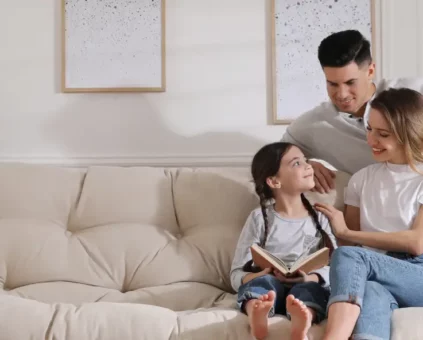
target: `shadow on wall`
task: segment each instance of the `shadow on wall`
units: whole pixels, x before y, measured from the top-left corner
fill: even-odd
[[[194,136],[182,136],[169,129],[163,121],[161,115],[147,95],[138,96],[131,94],[126,95],[102,94],[92,95],[78,94],[76,100],[67,100],[66,106],[60,111],[52,113],[45,123],[41,132],[46,139],[48,144],[54,144],[56,149],[53,153],[73,157],[112,157],[118,155],[122,157],[145,157],[157,155],[172,155],[176,157],[186,155],[216,155],[216,157],[233,154],[251,156],[253,150],[257,150],[266,142],[237,132],[210,132]]]
[[[251,155],[267,141],[239,132],[209,132],[191,136],[183,136],[172,130],[163,118],[163,111],[168,115],[173,111],[168,109],[173,103],[188,107],[184,101],[193,101],[194,93],[187,98],[180,98],[177,94],[167,93],[147,93],[65,94],[60,94],[62,68],[61,61],[61,4],[58,0],[55,4],[55,55],[55,84],[56,94],[64,96],[64,104],[61,111],[51,113],[41,132],[46,139],[46,145],[54,145],[52,153],[68,157],[99,157],[144,158],[167,157],[171,155],[176,158],[187,156],[196,157],[204,154],[204,158],[213,157],[227,159],[229,164],[233,155],[239,158],[233,163],[246,163],[250,161]],[[231,101],[231,95],[227,95],[227,89],[210,95],[219,96],[222,103]],[[257,88],[247,86],[243,95],[247,96]],[[198,115],[206,115],[213,111],[209,109],[207,114],[199,110]],[[171,98],[174,94],[179,98]],[[206,100],[204,105],[212,101]],[[222,96],[228,97],[223,101]],[[192,105],[199,106],[198,102]],[[159,101],[162,95],[163,101]]]

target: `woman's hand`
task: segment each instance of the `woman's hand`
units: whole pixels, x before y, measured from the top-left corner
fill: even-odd
[[[288,277],[284,275],[279,271],[278,270],[274,270],[273,272],[276,278],[283,283],[288,284],[294,284],[308,282],[319,282],[319,278],[317,274],[313,274],[309,275],[302,271],[297,271],[296,276],[290,277]]]
[[[244,276],[242,280],[242,283],[245,284],[250,281],[256,278],[266,275],[271,274],[272,270],[269,268],[267,268],[257,273],[250,273]]]
[[[349,230],[346,224],[345,219],[343,213],[339,210],[330,205],[320,203],[316,203],[314,206],[316,210],[317,210],[324,214],[329,220],[331,224],[332,229],[335,236],[341,239],[346,239]]]

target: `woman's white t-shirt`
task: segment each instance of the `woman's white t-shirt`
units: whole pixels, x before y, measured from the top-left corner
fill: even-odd
[[[413,170],[409,165],[386,163],[378,163],[366,167],[360,170],[352,176],[345,192],[345,204],[360,208],[360,228],[362,231],[381,232],[393,232],[406,230],[410,229],[417,214],[420,206],[423,202],[423,175]],[[423,173],[423,163],[419,163],[415,167]]]

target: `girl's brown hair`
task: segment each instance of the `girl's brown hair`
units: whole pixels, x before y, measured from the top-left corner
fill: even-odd
[[[396,89],[392,88],[381,92],[376,96],[370,104],[372,108],[379,111],[386,119],[392,131],[395,135],[399,143],[403,146],[407,162],[415,172],[419,172],[415,166],[415,162],[423,162],[423,95],[415,90],[404,88]]]

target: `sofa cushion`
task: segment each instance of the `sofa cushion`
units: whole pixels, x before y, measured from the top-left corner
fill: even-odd
[[[222,224],[210,225],[206,228],[187,230],[184,234],[177,226],[173,203],[171,175],[168,170],[147,168],[95,167],[87,170],[80,193],[76,192],[74,196],[75,201],[67,207],[71,214],[69,229],[65,230],[46,216],[40,219],[0,218],[0,284],[13,295],[49,302],[65,302],[79,304],[84,302],[101,301],[108,298],[114,301],[140,302],[162,305],[177,310],[196,308],[202,304],[211,306],[230,287],[227,270],[241,224]],[[161,299],[160,286],[169,298],[169,291],[177,292],[180,284],[185,282],[193,287],[203,285],[202,293],[195,294],[189,299],[179,299],[176,293],[173,299]],[[29,185],[38,185],[27,179]],[[157,208],[160,213],[151,213]],[[204,289],[205,285],[209,285],[210,289]],[[62,183],[56,182],[58,188]]]
[[[228,291],[232,291],[229,274],[233,256],[240,232],[249,214],[258,204],[258,200],[254,192],[254,188],[249,169],[245,168],[201,168],[199,169],[178,169],[174,177],[174,194],[175,210],[181,230],[182,240],[190,245],[192,253],[200,264],[202,261],[203,276],[198,278],[202,282],[211,284]]]
[[[172,180],[168,170],[159,168],[139,167],[114,167],[99,166],[88,168],[76,211],[71,216],[69,230],[75,231],[91,227],[124,222],[155,225],[174,234],[178,232],[178,227],[174,213],[172,191]]]
[[[0,168],[0,218],[4,219],[39,220],[47,220],[59,224],[63,230],[67,227],[69,216],[71,209],[75,204],[80,191],[84,174],[82,171],[71,169],[58,168],[53,166],[47,166],[23,164],[2,164]]]
[[[113,291],[106,294],[97,301],[110,302],[138,303],[158,306],[170,309],[176,311],[194,310],[198,308],[209,308],[220,305],[236,307],[236,301],[234,296],[210,285],[193,282],[181,282],[173,284],[139,289],[124,293]]]
[[[115,281],[107,275],[104,268],[97,264],[83,246],[80,238],[65,230],[58,224],[49,220],[27,219],[17,219],[0,219],[0,284],[9,290],[36,283],[53,281],[60,282],[73,282],[104,287],[116,287]]]
[[[174,187],[175,211],[182,231],[185,232],[191,228],[195,227],[199,227],[204,229],[211,225],[231,225],[236,226],[237,232],[242,227],[248,214],[258,205],[258,200],[255,195],[249,168],[200,168],[198,169],[178,169],[175,174]]]
[[[93,339],[110,340],[123,339],[127,340],[174,339],[178,332],[177,314],[171,310],[159,307],[135,304],[122,304],[100,302],[96,303],[89,303],[78,306],[63,303],[57,304],[47,304],[35,301],[0,294],[0,314],[1,340],[34,339],[69,339],[86,340]]]
[[[254,340],[250,333],[247,316],[232,308],[201,308],[177,313],[165,308],[138,304],[114,303],[107,302],[87,303],[77,307],[67,303],[48,304],[0,294],[0,324],[2,328],[2,340],[28,339],[72,339],[85,340],[92,339],[111,340],[120,339],[133,340],[181,340],[202,339],[206,340],[223,339],[231,340],[236,339]],[[270,319],[269,334],[267,339],[272,340],[289,339],[290,322],[284,317],[276,316]],[[309,333],[315,339],[319,339],[323,331],[325,322],[317,326],[313,326]],[[21,319],[26,321],[23,328]]]
[[[70,282],[47,282],[27,285],[8,291],[9,295],[38,301],[46,303],[55,303],[59,301],[65,303],[70,303],[78,306],[86,303],[95,302],[131,303],[153,305],[166,308],[177,311],[189,310],[199,308],[208,308],[220,305],[236,307],[236,301],[234,296],[210,285],[192,282],[183,282],[167,285],[138,289],[133,291],[121,292],[115,289],[105,288],[92,286]]]
[[[423,337],[423,308],[402,308],[394,311],[391,320],[391,340],[421,340]]]
[[[201,309],[194,311],[178,312],[178,319],[180,339],[224,339],[231,340],[235,339],[250,340],[255,340],[251,335],[247,316],[231,308],[213,308],[209,309]],[[269,319],[269,334],[265,340],[290,340],[290,323],[286,317],[277,315]],[[325,321],[319,325],[314,325],[310,330],[308,334],[310,339],[320,339],[324,331]]]

